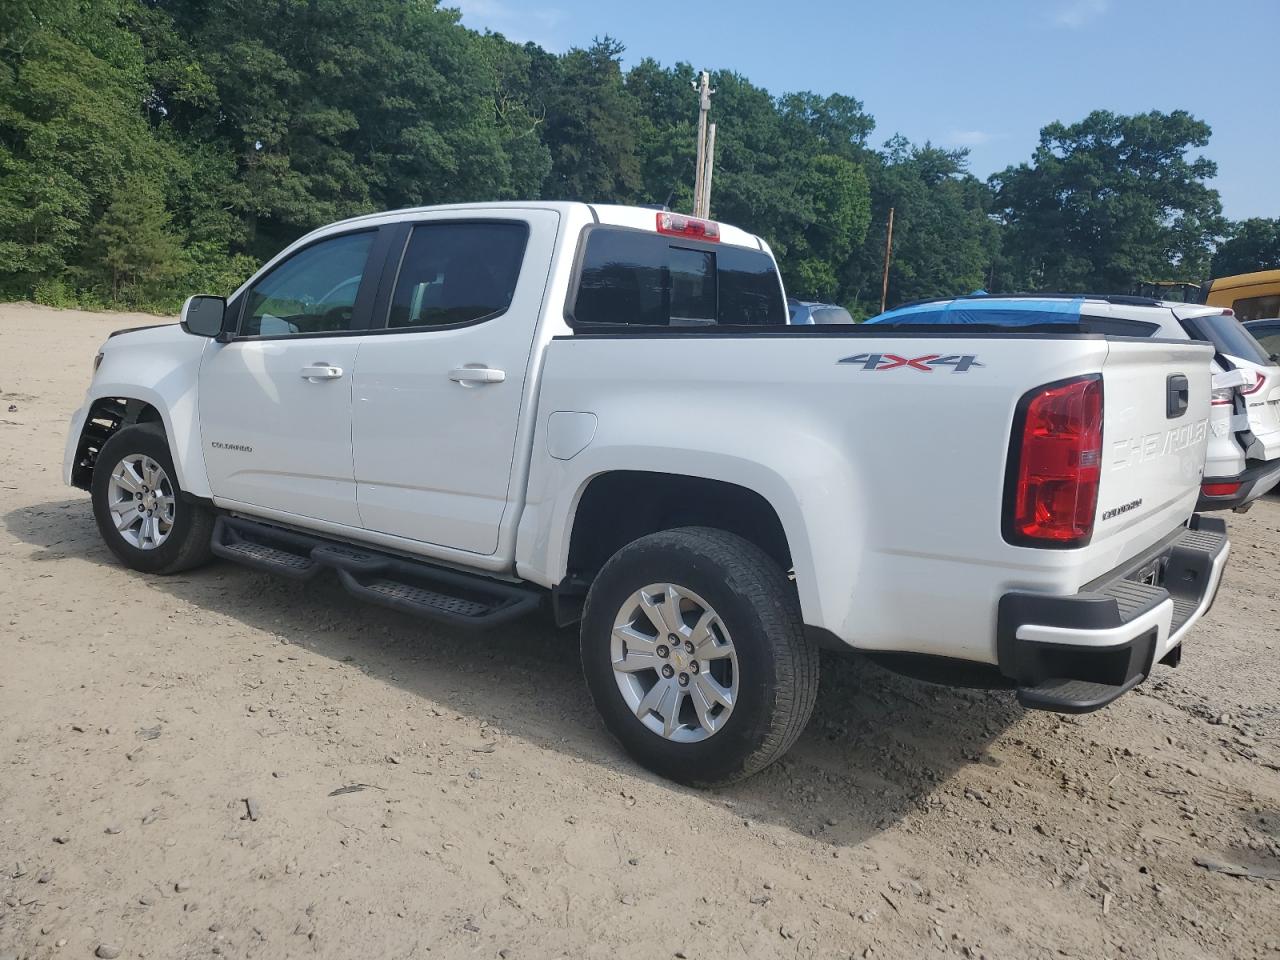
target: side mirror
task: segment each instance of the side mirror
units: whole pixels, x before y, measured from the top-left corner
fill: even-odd
[[[226,301],[224,297],[209,295],[198,295],[187,298],[181,313],[181,325],[184,331],[193,335],[207,337],[218,337],[222,332],[226,308]]]

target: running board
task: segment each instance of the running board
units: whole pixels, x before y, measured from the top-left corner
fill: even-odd
[[[210,550],[217,556],[260,570],[273,573],[297,580],[308,580],[321,569],[311,555],[316,542],[311,538],[278,528],[220,515],[215,521]]]
[[[341,583],[355,597],[399,611],[464,628],[481,629],[507,622],[538,608],[542,597],[534,590],[314,536],[239,517],[219,516],[215,523],[211,549],[216,555],[251,567],[298,580],[307,580],[324,568],[335,571]]]
[[[1080,714],[1094,711],[1106,706],[1132,689],[1145,679],[1145,674],[1138,674],[1119,685],[1072,679],[1048,679],[1033,687],[1020,687],[1017,691],[1017,699],[1024,707],[1070,714]]]

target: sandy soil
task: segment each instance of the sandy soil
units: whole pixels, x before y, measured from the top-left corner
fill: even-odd
[[[957,691],[900,679],[855,658],[829,658],[816,719],[786,762],[735,788],[700,793],[654,779],[626,760],[595,718],[579,673],[573,637],[536,622],[475,638],[358,604],[324,579],[300,586],[225,564],[162,580],[121,569],[97,539],[86,494],[63,487],[59,473],[67,415],[79,402],[96,346],[110,330],[151,319],[2,305],[0,313],[0,959],[95,955],[186,957],[767,957],[1216,958],[1280,957],[1280,882],[1211,872],[1197,858],[1280,877],[1280,501],[1231,518],[1234,555],[1217,607],[1193,634],[1185,659],[1106,711],[1076,719],[1021,711],[1009,694]]]

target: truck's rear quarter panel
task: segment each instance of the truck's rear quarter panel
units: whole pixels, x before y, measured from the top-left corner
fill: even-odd
[[[1185,479],[1196,450],[1102,478],[1102,498],[1108,503],[1142,487],[1144,505],[1087,548],[1047,550],[1010,546],[1000,532],[1014,406],[1026,391],[1045,383],[1103,371],[1106,388],[1106,423],[1136,435],[1158,416],[1164,423],[1164,364],[1182,365],[1207,402],[1209,351],[1189,345],[1170,346],[1155,366],[1118,357],[1107,378],[1108,353],[1116,345],[1100,337],[885,334],[847,329],[739,335],[670,333],[558,337],[547,350],[527,505],[518,536],[520,574],[551,585],[563,577],[576,501],[591,478],[609,470],[646,470],[707,477],[749,487],[773,504],[788,536],[805,620],[863,648],[920,651],[993,663],[997,599],[1008,588],[1070,593],[1184,522],[1194,507],[1198,478]],[[594,413],[598,424],[592,441],[571,460],[556,460],[546,453],[547,420],[557,410]]]

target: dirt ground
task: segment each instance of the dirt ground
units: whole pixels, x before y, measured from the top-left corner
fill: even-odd
[[[998,958],[1280,958],[1280,878],[1280,840],[1280,500],[1230,518],[1234,552],[1217,606],[1190,638],[1184,661],[1104,711],[1075,719],[1022,711],[1008,693],[957,691],[898,678],[854,657],[827,658],[817,716],[787,760],[744,784],[706,793],[673,786],[632,766],[600,726],[583,687],[573,636],[536,622],[473,637],[359,604],[324,578],[301,586],[221,563],[167,580],[125,571],[98,541],[86,494],[62,486],[60,467],[67,416],[80,402],[96,347],[111,329],[155,320],[0,304],[0,958],[129,957],[544,958],[922,957],[937,954]],[[1197,861],[1253,874],[1229,876]]]

